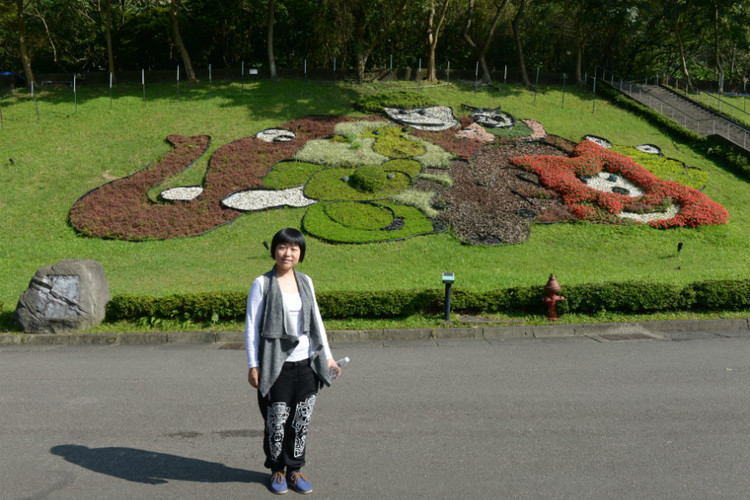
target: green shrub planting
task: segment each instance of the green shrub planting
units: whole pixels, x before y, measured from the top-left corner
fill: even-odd
[[[386,180],[386,175],[384,171],[380,166],[372,165],[356,168],[349,179],[349,185],[360,191],[368,193],[375,193],[380,191],[384,187]]]
[[[416,155],[422,154],[426,152],[424,145],[418,140],[404,133],[400,127],[394,126],[388,126],[368,131],[364,136],[375,139],[375,143],[373,147],[374,151],[380,154],[393,158],[407,158]]]
[[[694,283],[689,289],[689,297],[695,308],[699,308],[705,310],[741,310],[750,308],[750,280],[710,280]]]
[[[708,174],[702,170],[694,167],[689,167],[683,162],[675,159],[642,152],[634,147],[626,146],[614,146],[613,150],[629,157],[648,170],[660,179],[674,181],[699,190],[705,187],[708,182]]]
[[[509,128],[487,128],[486,131],[503,139],[514,139],[531,136],[533,132],[522,120],[516,120],[513,126]]]
[[[283,161],[275,164],[263,179],[263,184],[272,189],[287,189],[305,184],[314,173],[326,167],[311,163],[290,160],[292,161]]]
[[[387,172],[401,172],[413,178],[419,174],[423,167],[418,161],[411,159],[394,159],[382,164],[382,168]]]
[[[411,177],[396,171],[392,179],[386,178],[381,189],[375,192],[367,192],[356,189],[351,185],[351,179],[356,171],[355,169],[335,168],[331,168],[317,171],[305,186],[304,193],[307,197],[318,200],[360,200],[360,201],[386,198],[407,188],[411,183]],[[346,176],[350,179],[345,181]]]
[[[325,205],[325,214],[334,221],[344,226],[359,229],[374,230],[383,228],[393,221],[393,213],[391,209],[376,204],[353,201],[344,201],[336,203],[332,203]]]
[[[366,113],[382,113],[384,107],[405,108],[424,107],[436,105],[433,100],[421,93],[416,93],[404,91],[387,91],[364,96],[358,99],[354,104],[355,108]]]
[[[709,280],[681,286],[666,283],[636,282],[583,284],[564,287],[561,293],[568,300],[558,302],[558,313],[594,314],[602,311],[628,313],[640,313],[693,310],[717,311],[750,309],[750,280]],[[173,295],[162,297],[126,295],[115,295],[107,306],[107,321],[125,320],[136,321],[142,318],[157,318],[202,321],[230,320],[241,321],[245,314],[247,292],[224,292],[216,293]],[[356,291],[338,291],[318,292],[317,297],[323,317],[333,319],[360,318],[398,318],[420,313],[433,314],[442,311],[444,304],[443,290]],[[458,313],[511,313],[544,314],[546,307],[543,302],[544,291],[542,286],[518,287],[482,292],[454,289],[452,293],[452,311]]]
[[[347,202],[335,201],[330,203],[319,203],[311,206],[306,213],[303,220],[303,227],[305,231],[321,239],[331,242],[338,242],[361,243],[394,240],[417,235],[434,233],[432,222],[424,214],[417,209],[412,207],[390,202],[378,202],[377,205],[390,209],[393,214],[392,227],[375,229],[360,229],[344,225],[328,216],[329,205]]]

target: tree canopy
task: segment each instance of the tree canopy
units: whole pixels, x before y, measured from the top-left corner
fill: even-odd
[[[238,68],[243,60],[247,67],[263,68],[267,75],[273,63],[279,68],[300,68],[306,60],[308,67],[331,68],[335,59],[339,68],[363,77],[369,68],[395,66],[416,68],[421,60],[425,78],[436,79],[435,67],[472,69],[479,61],[484,79],[507,66],[513,72],[539,68],[546,72],[566,72],[580,82],[583,73],[599,66],[632,79],[661,74],[678,76],[689,82],[700,79],[745,81],[750,73],[750,0],[419,0],[0,0],[0,71],[13,71],[33,80],[33,74],[169,69],[178,64],[185,68]]]

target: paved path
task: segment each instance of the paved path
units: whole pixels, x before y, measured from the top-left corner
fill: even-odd
[[[627,340],[625,335],[534,339],[516,338],[335,343],[334,353],[353,358],[342,379],[321,393],[314,418],[306,473],[316,489],[311,498],[360,499],[645,499],[745,498],[750,490],[750,340],[745,329],[672,332],[665,338],[693,340]],[[0,499],[268,499],[260,445],[262,424],[251,388],[246,384],[245,355],[234,344],[177,345],[11,346],[0,348]]]

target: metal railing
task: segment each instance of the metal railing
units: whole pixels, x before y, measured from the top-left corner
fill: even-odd
[[[647,87],[649,79],[645,79],[643,83],[630,81],[598,65],[595,69],[595,77],[628,95],[662,115],[702,136],[718,134],[747,151],[750,144],[750,129],[736,122],[733,114],[731,120],[710,109],[710,106],[702,105],[710,116],[703,118],[696,118],[651,92]],[[668,80],[657,77],[652,80],[651,85],[657,85],[661,88],[666,88]],[[687,99],[693,100],[689,95],[681,90],[669,89]],[[725,105],[744,112],[737,107],[725,101]],[[714,98],[710,94],[705,98]],[[745,113],[750,120],[750,115]]]

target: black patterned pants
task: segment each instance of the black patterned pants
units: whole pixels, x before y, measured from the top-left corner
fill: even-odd
[[[280,374],[266,397],[262,397],[258,391],[258,399],[260,410],[265,422],[263,446],[266,457],[265,466],[274,472],[285,470],[297,470],[305,465],[305,452],[308,429],[317,396],[318,380],[310,365],[310,359],[301,361],[284,363]]]

